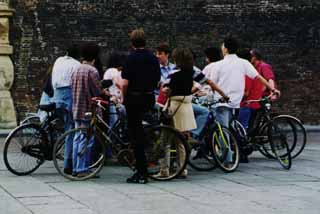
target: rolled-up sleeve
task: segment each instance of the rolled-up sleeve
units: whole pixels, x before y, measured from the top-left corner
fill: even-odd
[[[258,76],[258,72],[257,71],[251,63],[247,61],[244,61],[245,71],[246,72],[245,75],[247,75],[249,78],[254,79]]]

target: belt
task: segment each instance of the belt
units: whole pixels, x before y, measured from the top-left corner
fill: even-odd
[[[152,95],[155,93],[153,92],[142,92],[132,91],[128,91],[128,94],[133,95],[139,96],[140,95]]]

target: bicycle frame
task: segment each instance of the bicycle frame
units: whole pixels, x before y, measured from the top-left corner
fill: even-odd
[[[97,98],[97,99],[92,101],[91,108],[91,112],[87,112],[85,116],[90,119],[90,124],[88,129],[87,130],[87,138],[86,143],[82,150],[78,153],[81,157],[85,152],[90,141],[89,137],[93,131],[94,130],[99,134],[94,136],[100,139],[98,140],[102,140],[99,138],[101,137],[105,138],[103,142],[107,145],[109,145],[113,144],[112,140],[111,139],[112,137],[116,138],[117,142],[121,142],[119,143],[124,144],[126,143],[116,134],[114,130],[121,122],[122,121],[118,118],[114,125],[110,127],[105,121],[97,112],[96,108],[99,107],[102,111],[106,111],[106,108],[110,107],[109,106],[109,102]],[[119,114],[118,109],[116,114],[120,115]],[[103,124],[102,128],[99,124]],[[105,127],[106,131],[104,129]],[[103,106],[106,105],[108,106]]]

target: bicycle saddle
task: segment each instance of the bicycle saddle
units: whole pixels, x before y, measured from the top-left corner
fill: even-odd
[[[48,112],[54,111],[56,108],[56,104],[55,103],[51,103],[47,105],[40,105],[39,108],[40,110]]]

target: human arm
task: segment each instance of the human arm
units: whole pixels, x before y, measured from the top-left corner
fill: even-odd
[[[206,83],[211,87],[212,91],[217,91],[224,99],[224,100],[228,101],[229,99],[229,98],[215,83],[211,80],[207,78],[206,77],[201,71],[202,70],[194,70],[193,80],[202,85]],[[205,72],[209,75],[210,71]]]
[[[228,101],[229,99],[229,98],[216,84],[212,81],[208,79],[207,78],[207,82],[206,83],[211,87],[212,91],[217,91],[224,99],[224,100]]]
[[[97,70],[96,69],[94,70],[90,70],[88,74],[88,84],[89,90],[91,94],[91,96],[99,96],[107,94],[105,89],[104,91],[101,86],[99,74]]]
[[[273,94],[276,94],[280,97],[281,94],[279,90],[278,90],[274,87],[274,83],[273,81],[270,85],[270,82],[269,82],[259,74],[258,74],[256,78],[257,79],[270,90]]]
[[[280,96],[280,91],[275,88],[274,80],[270,83],[261,75],[258,73],[251,63],[245,61],[246,70],[246,74],[249,78],[253,79],[257,79],[258,80],[274,94],[278,94],[276,95]]]

